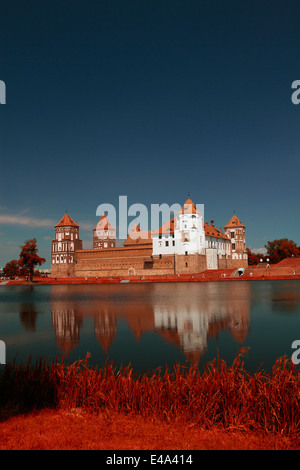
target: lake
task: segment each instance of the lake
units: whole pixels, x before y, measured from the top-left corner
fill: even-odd
[[[117,367],[130,364],[135,371],[143,373],[161,367],[163,371],[177,363],[186,364],[197,363],[200,369],[208,362],[219,356],[231,364],[241,347],[249,348],[245,363],[246,369],[253,372],[260,367],[267,370],[271,369],[277,357],[286,355],[290,358],[294,351],[291,347],[293,341],[300,338],[300,280],[261,281],[242,281],[123,284],[12,286],[0,286],[0,339],[6,343],[6,362],[26,362],[30,356],[35,360],[41,356],[49,361],[57,357],[73,362],[86,356],[87,352],[91,353],[90,364],[102,366],[107,361]]]

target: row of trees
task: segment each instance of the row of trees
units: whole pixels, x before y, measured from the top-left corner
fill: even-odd
[[[21,251],[19,256],[19,260],[12,260],[6,264],[3,270],[4,276],[8,277],[29,276],[31,281],[33,280],[33,276],[35,267],[42,264],[46,261],[45,258],[39,257],[37,253],[38,253],[37,245],[37,241],[35,238],[30,240],[26,240],[24,244],[20,247]]]
[[[247,249],[248,255],[248,265],[254,265],[258,264],[261,260],[265,261],[268,259],[270,264],[275,264],[286,258],[295,257],[300,256],[300,249],[294,241],[286,238],[277,240],[270,241],[269,240],[265,246],[267,254],[258,253],[254,253],[249,249]]]

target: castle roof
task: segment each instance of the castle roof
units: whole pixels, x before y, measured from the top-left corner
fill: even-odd
[[[172,218],[171,220],[163,224],[159,229],[152,231],[152,234],[156,235],[157,234],[167,234],[174,233],[175,227],[175,218]]]
[[[222,232],[221,228],[219,229],[218,229],[214,226],[207,223],[204,224],[204,229],[205,235],[213,237],[218,238],[226,239],[227,241],[229,240],[227,236]]]
[[[241,227],[245,228],[245,227],[235,214],[234,214],[230,220],[224,227],[225,229],[228,228]]]
[[[95,230],[115,230],[115,229],[110,222],[106,214],[104,213],[101,217],[99,221],[94,229]]]
[[[143,245],[147,245],[152,244],[151,232],[142,230],[138,224],[135,224],[130,231],[126,240],[124,243],[124,246],[137,245],[135,244]]]
[[[73,221],[73,219],[66,213],[63,217],[58,224],[55,225],[55,227],[64,226],[73,226],[79,228],[79,225]]]
[[[195,205],[192,200],[191,200],[189,196],[188,198],[184,204],[181,209],[178,213],[178,214],[182,213],[187,214],[201,214],[197,209]]]

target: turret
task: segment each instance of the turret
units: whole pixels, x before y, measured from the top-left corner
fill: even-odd
[[[232,262],[232,267],[243,268],[248,267],[248,259],[246,247],[246,229],[245,225],[241,222],[235,214],[234,214],[228,223],[224,227],[226,236],[231,240]]]
[[[109,220],[106,214],[103,214],[95,228],[93,230],[93,248],[95,249],[112,248],[116,246],[116,229],[112,225]]]
[[[73,221],[71,217],[66,213],[57,225],[55,225],[55,238],[52,242],[51,265],[51,277],[69,277],[74,275],[75,259],[75,252],[80,249],[82,249],[82,241],[79,237],[79,225]]]

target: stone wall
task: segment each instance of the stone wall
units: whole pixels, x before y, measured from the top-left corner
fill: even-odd
[[[174,274],[174,255],[159,257],[152,257],[152,247],[118,247],[110,249],[90,250],[81,250],[76,253],[75,275],[79,277],[85,276],[90,277],[124,276],[170,274]]]
[[[75,263],[55,263],[51,265],[51,277],[64,278],[71,277],[75,276]]]
[[[207,269],[206,259],[206,255],[196,254],[190,255],[175,255],[175,274],[193,274],[202,272]]]

